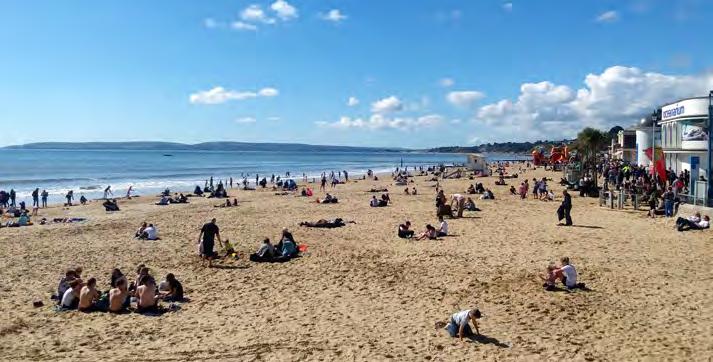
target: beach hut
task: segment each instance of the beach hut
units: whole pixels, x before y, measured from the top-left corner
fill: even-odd
[[[483,175],[489,175],[489,170],[485,156],[481,154],[468,154],[467,157],[466,167],[470,170]]]

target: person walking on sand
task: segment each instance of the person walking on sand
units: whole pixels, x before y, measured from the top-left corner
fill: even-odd
[[[558,218],[559,224],[557,225],[571,226],[573,223],[571,217],[571,207],[572,209],[571,197],[567,190],[563,190],[563,200],[560,206],[557,211]],[[563,224],[560,222],[565,218],[565,223]]]
[[[214,257],[214,241],[216,236],[220,244],[221,248],[223,248],[223,244],[219,232],[219,228],[216,224],[216,219],[214,218],[208,223],[204,224],[200,232],[198,240],[198,244],[200,245],[200,253],[202,257],[202,262],[205,267],[205,261],[208,260],[208,267],[212,267],[212,261]]]

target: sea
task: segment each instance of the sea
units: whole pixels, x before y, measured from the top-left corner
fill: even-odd
[[[236,187],[244,176],[254,186],[256,175],[269,179],[273,174],[284,179],[289,171],[290,177],[299,181],[306,177],[310,180],[320,177],[321,173],[348,171],[351,178],[360,177],[370,170],[376,173],[392,172],[397,167],[410,167],[461,164],[466,162],[466,155],[460,154],[383,151],[317,151],[285,152],[278,149],[271,151],[216,151],[106,150],[76,150],[0,149],[0,190],[16,190],[18,202],[23,200],[31,206],[31,194],[34,189],[48,190],[50,203],[62,202],[67,192],[73,189],[76,199],[83,195],[90,199],[102,198],[105,187],[110,185],[114,197],[126,196],[127,189],[132,186],[132,195],[155,195],[166,189],[182,192],[191,192],[197,184],[202,187],[209,178],[213,177],[216,184],[221,180],[226,184],[231,176]],[[526,157],[509,154],[486,154],[488,161],[522,159]]]

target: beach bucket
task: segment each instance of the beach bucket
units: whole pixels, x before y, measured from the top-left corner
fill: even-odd
[[[300,244],[298,247],[299,252],[306,252],[308,248],[307,245],[304,244]]]

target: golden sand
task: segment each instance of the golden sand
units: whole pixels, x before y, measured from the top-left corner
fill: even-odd
[[[0,229],[0,360],[288,360],[530,360],[710,360],[713,352],[713,243],[710,231],[676,232],[671,219],[647,219],[644,212],[610,210],[599,207],[596,199],[573,198],[574,227],[556,227],[555,211],[560,202],[521,201],[492,178],[480,179],[495,192],[497,200],[475,200],[482,212],[466,212],[465,218],[449,220],[451,236],[435,241],[407,241],[396,237],[396,226],[408,218],[419,233],[425,223],[435,223],[433,182],[417,176],[415,186],[421,194],[408,197],[388,180],[375,182],[367,180],[338,186],[333,193],[341,203],[322,206],[310,198],[274,195],[272,191],[230,191],[242,203],[237,208],[214,208],[221,200],[194,198],[186,205],[154,206],[157,198],[146,196],[119,203],[123,211],[107,214],[98,202],[66,209],[57,206],[40,212],[45,217],[73,216],[89,218],[88,222]],[[107,289],[110,270],[116,266],[131,277],[138,263],[148,264],[157,280],[172,271],[183,284],[190,301],[179,311],[158,317],[53,311],[49,298],[65,268],[80,264],[84,269],[83,278],[96,277],[102,290]],[[220,262],[214,270],[201,267],[195,252],[200,225],[216,216],[223,238],[229,238],[243,256],[256,250],[262,237],[277,239],[282,227],[289,227],[299,243],[309,245],[304,256],[285,264],[257,264],[244,260]],[[591,292],[544,292],[539,277],[546,265],[568,255]],[[460,342],[433,326],[458,310],[476,306],[486,314],[479,328],[485,337],[475,342]],[[357,222],[338,229],[310,229],[297,226],[300,221],[337,217]],[[388,186],[394,204],[384,208],[369,208],[370,187]],[[142,221],[153,222],[159,229],[161,241],[136,241],[131,236]],[[470,179],[440,181],[447,193],[464,192]],[[540,170],[526,173],[524,177],[548,175],[558,181],[560,175]],[[46,306],[34,309],[31,302],[40,297]],[[560,186],[549,184],[559,194]]]

